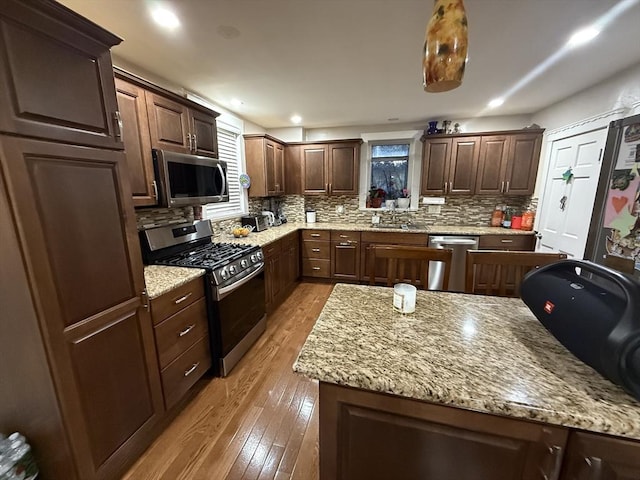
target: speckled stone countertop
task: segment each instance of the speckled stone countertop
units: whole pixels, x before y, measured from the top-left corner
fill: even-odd
[[[205,270],[196,268],[173,267],[171,266],[151,265],[144,267],[144,275],[148,298],[151,299],[158,297],[169,291],[187,283],[196,278],[204,275]]]
[[[287,223],[280,226],[270,228],[261,232],[251,232],[248,237],[236,238],[231,234],[224,232],[214,238],[214,241],[252,244],[263,246],[273,242],[296,230],[305,229],[332,230],[345,230],[367,232],[389,232],[421,235],[428,234],[433,235],[437,234],[450,235],[532,235],[536,232],[494,227],[460,226],[441,226],[433,225],[418,229],[403,230],[398,228],[362,226],[348,223]]]
[[[575,358],[541,325],[520,299],[478,296],[453,293],[418,291],[415,314],[403,315],[392,310],[392,288],[337,284],[296,360],[294,370],[311,378],[326,382],[499,415],[526,419],[636,439],[640,439],[640,404],[618,387]]]

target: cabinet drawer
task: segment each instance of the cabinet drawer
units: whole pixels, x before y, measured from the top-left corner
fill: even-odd
[[[164,369],[162,371],[162,381],[165,400],[165,405],[167,409],[171,408],[184,394],[211,366],[211,357],[208,337],[203,337]]]
[[[532,251],[534,248],[534,235],[481,235],[479,241],[479,249],[486,249],[513,250]]]
[[[308,240],[303,242],[302,249],[302,258],[311,258],[329,260],[330,258],[330,243],[323,241],[318,241]]]
[[[329,241],[331,237],[331,230],[302,230],[302,240],[318,240]]]
[[[151,308],[154,325],[159,323],[175,313],[198,300],[204,296],[204,281],[203,277],[199,277],[191,281],[156,298],[151,300]]]
[[[361,238],[362,242],[375,243],[380,244],[419,245],[428,246],[428,235],[424,233],[416,233],[374,232],[366,231],[361,233]]]
[[[346,231],[331,231],[331,242],[360,242],[361,237],[360,232]]]
[[[325,278],[329,278],[331,273],[330,266],[330,260],[318,259],[307,258],[303,258],[302,262],[302,266],[303,276]]]
[[[262,247],[265,259],[268,259],[280,253],[282,248],[282,245],[280,240],[276,241]]]
[[[162,322],[155,327],[155,335],[159,361],[161,369],[165,367],[197,341],[200,337],[208,337],[208,328],[205,298],[200,299]]]

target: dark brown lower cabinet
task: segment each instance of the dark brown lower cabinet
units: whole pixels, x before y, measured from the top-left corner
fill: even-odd
[[[141,301],[144,289],[143,272],[129,188],[123,178],[124,154],[119,152],[0,135],[0,154],[3,182],[2,195],[3,231],[7,229],[7,241],[2,243],[3,253],[21,260],[12,264],[11,270],[1,269],[3,311],[0,350],[10,356],[2,360],[3,401],[0,410],[0,431],[20,430],[31,440],[38,459],[42,458],[42,477],[86,480],[117,478],[147,445],[164,410],[150,316]],[[5,285],[11,285],[15,277],[21,291],[6,296]],[[26,392],[22,384],[34,388],[33,393]]]
[[[583,432],[571,433],[562,478],[564,480],[638,480],[640,476],[640,446],[638,442]]]
[[[350,231],[331,231],[331,252],[330,256],[331,262],[331,277],[338,280],[357,281],[360,279],[360,241],[361,236],[360,232]]]
[[[320,382],[320,480],[394,479],[449,480],[638,480],[640,476],[640,442],[603,435],[575,431],[568,428],[481,413]]]
[[[290,294],[300,275],[300,248],[298,231],[296,231],[263,247],[265,267],[265,299],[266,309],[268,313],[276,309],[287,297]]]

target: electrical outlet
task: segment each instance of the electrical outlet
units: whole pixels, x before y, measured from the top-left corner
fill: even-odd
[[[371,223],[374,224],[379,224],[380,222],[380,216],[376,214],[373,214],[371,219]]]

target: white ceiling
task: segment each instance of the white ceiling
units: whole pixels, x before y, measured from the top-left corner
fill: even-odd
[[[640,2],[633,0],[465,0],[469,26],[469,60],[463,85],[452,92],[435,94],[423,92],[421,66],[424,30],[433,6],[433,0],[166,0],[161,3],[175,11],[183,25],[172,34],[155,25],[147,12],[153,0],[64,0],[60,2],[123,38],[124,42],[112,51],[122,59],[188,89],[266,128],[291,127],[291,114],[301,114],[305,128],[389,123],[391,117],[400,122],[421,122],[441,118],[467,118],[483,115],[531,114],[640,62]],[[620,3],[631,7],[614,19],[592,43],[564,54],[558,54],[572,31],[596,21]],[[553,56],[559,57],[554,64],[511,94],[502,107],[488,112],[486,102],[509,91],[529,74]],[[244,101],[240,108],[230,105],[232,97]]]

